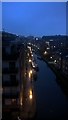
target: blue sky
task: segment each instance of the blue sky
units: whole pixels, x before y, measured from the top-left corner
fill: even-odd
[[[44,2],[46,3],[42,2],[43,3],[39,2],[33,2],[35,3],[27,2],[11,2],[7,3],[9,2],[4,2],[2,5],[2,23],[3,27],[6,31],[18,34],[24,35],[26,36],[31,35],[38,36],[49,35],[62,34],[66,34],[66,3],[62,2]]]

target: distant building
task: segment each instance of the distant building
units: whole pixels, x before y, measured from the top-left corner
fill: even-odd
[[[68,55],[64,57],[63,60],[62,70],[65,75],[68,75]]]
[[[61,69],[61,63],[62,65],[61,61],[62,63],[61,58],[62,60],[61,55],[59,51],[56,51],[53,58],[54,58],[54,62],[56,60],[55,66],[57,69]]]

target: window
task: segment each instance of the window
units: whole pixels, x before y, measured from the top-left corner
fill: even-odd
[[[11,47],[9,46],[10,47],[6,47],[5,51],[6,49],[6,53],[10,54],[11,52]]]
[[[3,68],[9,68],[9,62],[4,61],[6,62],[4,62],[3,60],[2,67]]]
[[[11,69],[15,69],[15,62],[9,62],[9,68]]]
[[[10,80],[10,75],[6,75],[8,74],[4,75],[3,74],[3,79],[4,83],[5,81],[9,82]]]
[[[5,99],[5,105],[11,105],[11,99]]]

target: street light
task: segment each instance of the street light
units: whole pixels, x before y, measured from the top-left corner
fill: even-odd
[[[21,120],[19,117],[18,115],[18,120]]]
[[[29,62],[31,62],[31,59],[29,59]]]
[[[21,102],[20,100],[21,107],[23,105],[22,101],[22,97],[21,98]]]
[[[46,49],[49,50],[51,48],[47,47]]]
[[[31,75],[32,74],[32,70],[30,70]]]
[[[54,60],[54,64],[55,63],[58,61]]]
[[[29,98],[32,99],[32,95],[30,95]]]
[[[29,78],[31,78],[32,72],[32,70],[30,70],[29,73]]]
[[[45,51],[44,54],[45,56],[47,53],[47,51]]]
[[[50,58],[52,59],[52,55]]]

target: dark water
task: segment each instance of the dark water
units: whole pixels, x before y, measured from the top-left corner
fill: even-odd
[[[38,59],[37,58],[37,63],[39,67],[38,77],[36,82],[35,83],[35,88],[37,103],[37,117],[36,119],[38,120],[39,119],[43,120],[41,119],[50,120],[68,120],[68,98],[64,93],[61,88],[61,87],[58,83],[56,79],[56,77],[54,73],[52,71],[47,65],[46,63]],[[36,58],[36,55],[35,56]]]

